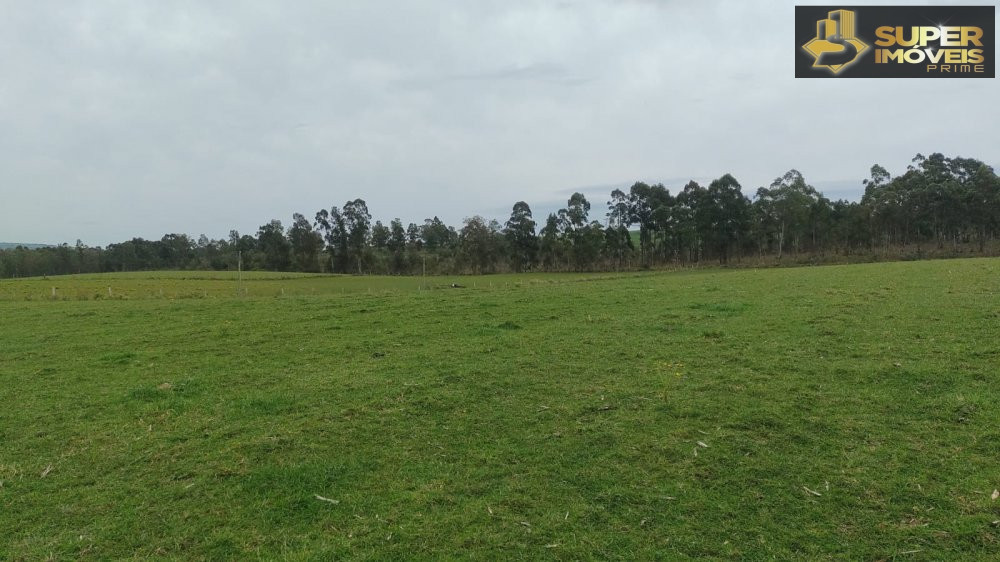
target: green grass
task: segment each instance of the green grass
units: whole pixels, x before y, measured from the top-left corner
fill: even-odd
[[[531,285],[561,283],[600,278],[635,277],[643,273],[626,273],[578,274],[574,273],[508,274],[481,276],[367,276],[264,272],[243,272],[240,280],[235,272],[199,271],[158,271],[103,274],[87,274],[0,280],[0,301],[41,300],[111,300],[255,297],[324,296],[362,293],[375,294],[410,292],[451,288],[453,282],[472,289],[516,288]]]
[[[997,388],[1000,354],[1000,259],[973,259],[788,269],[703,271],[613,277],[482,277],[465,290],[417,290],[420,279],[384,279],[292,276],[254,280],[286,288],[238,297],[204,274],[156,274],[5,281],[0,289],[13,296],[0,305],[0,559],[97,559],[162,556],[200,559],[676,558],[969,560],[1000,557],[1000,501],[989,496],[1000,484],[1000,405]],[[57,281],[63,291],[115,282],[134,296],[121,300],[23,300],[29,292]],[[206,290],[215,298],[160,298],[143,290],[166,279],[181,295]],[[365,282],[387,290],[367,294]]]

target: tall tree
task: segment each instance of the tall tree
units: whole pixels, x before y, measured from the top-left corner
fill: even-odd
[[[416,250],[421,250],[423,245],[422,228],[415,223],[409,223],[406,232],[407,246],[414,248]]]
[[[377,220],[371,230],[371,241],[373,247],[380,250],[388,248],[391,235],[389,228],[382,224],[381,220]]]
[[[498,224],[494,221],[489,223],[479,215],[465,219],[464,225],[459,234],[459,240],[462,262],[471,267],[474,273],[487,273],[492,271],[494,262],[499,255],[501,237]]]
[[[662,217],[669,215],[669,211],[661,208],[671,206],[673,202],[667,189],[661,184],[649,185],[643,182],[637,182],[631,186],[628,197],[630,210],[629,224],[638,224],[640,232],[639,246],[643,264],[648,266],[653,260],[658,227],[656,219],[657,215]],[[660,235],[661,241],[669,236]]]
[[[171,269],[184,269],[193,257],[195,244],[187,234],[165,234],[158,243],[159,252],[159,256],[162,263],[159,267],[165,267]]]
[[[536,224],[532,217],[531,209],[525,201],[518,201],[513,207],[511,215],[505,226],[504,233],[510,249],[511,263],[513,269],[518,272],[530,270],[536,261],[539,248],[539,239],[535,232]]]
[[[392,255],[391,268],[393,273],[403,273],[406,268],[406,256],[407,234],[399,218],[394,218],[390,224],[390,235],[388,243],[388,248]]]
[[[298,213],[293,213],[293,222],[288,231],[288,240],[291,246],[293,266],[299,271],[314,272],[318,270],[319,262],[318,258],[323,246],[323,240],[321,235],[313,229],[313,225],[302,215]]]
[[[702,201],[701,218],[702,238],[715,246],[720,263],[727,263],[734,248],[738,250],[749,229],[750,209],[750,202],[742,193],[740,184],[732,175],[726,174],[710,183]]]
[[[812,186],[807,184],[799,171],[792,169],[772,182],[770,189],[758,190],[757,197],[763,200],[761,206],[769,210],[777,227],[778,257],[782,257],[786,244],[790,242],[796,253],[801,249],[803,241],[811,237],[813,233],[810,220],[816,214],[817,210],[829,205],[829,201],[824,198]]]
[[[448,248],[453,244],[454,240],[452,233],[447,226],[436,216],[431,219],[426,219],[425,223],[421,229],[421,237],[423,244],[428,250],[433,251]]]
[[[677,196],[672,215],[674,220],[675,236],[678,247],[678,253],[682,255],[686,261],[693,262],[700,261],[702,257],[703,235],[705,228],[704,208],[705,204],[703,200],[707,197],[707,190],[693,180],[688,182],[683,189]]]
[[[623,267],[626,254],[630,253],[633,248],[630,230],[632,223],[632,216],[631,207],[628,195],[620,189],[614,189],[611,194],[611,198],[607,203],[609,209],[607,214],[608,224],[605,234],[607,248],[616,259],[618,267]]]
[[[291,245],[285,237],[284,229],[280,220],[275,219],[258,228],[258,247],[262,255],[262,264],[265,269],[273,271],[288,271],[290,264],[290,255]]]
[[[563,262],[564,250],[564,245],[560,237],[560,221],[555,213],[550,213],[547,217],[545,226],[542,229],[540,235],[540,252],[539,256],[543,266],[550,269],[555,269]]]
[[[559,210],[559,221],[562,228],[564,238],[568,243],[569,248],[576,270],[584,270],[592,268],[599,257],[604,244],[605,236],[603,227],[597,222],[589,223],[587,217],[592,206],[582,193],[576,192],[569,198],[566,208]]]
[[[329,258],[330,270],[337,273],[344,273],[348,270],[350,261],[349,236],[347,225],[342,213],[337,206],[332,206],[330,211],[320,210],[316,215],[316,226],[322,232]]]
[[[643,182],[636,182],[631,187],[629,192],[630,214],[629,223],[635,223],[639,224],[640,237],[639,244],[642,263],[647,266],[651,251],[654,231],[652,194],[650,186]]]
[[[567,231],[577,230],[587,225],[588,214],[591,208],[590,204],[582,193],[574,192],[568,201],[567,207],[558,211]]]
[[[357,266],[357,272],[362,274],[362,265],[370,234],[371,217],[364,199],[355,199],[344,204],[343,214],[345,225],[348,235],[348,244],[353,260]]]

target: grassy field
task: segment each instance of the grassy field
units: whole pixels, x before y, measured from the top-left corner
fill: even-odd
[[[452,279],[268,276],[248,281],[247,296],[236,297],[233,279],[175,273],[0,281],[0,558],[100,559],[159,556],[202,559],[675,558],[681,557],[886,560],[1000,559],[1000,455],[1000,259],[970,259],[788,269],[703,271],[617,276],[523,276],[464,278],[465,289],[421,290],[448,285]]]
[[[576,274],[572,273],[510,274],[483,276],[368,276],[266,272],[243,272],[239,279],[236,272],[204,271],[166,271],[105,274],[89,274],[18,279],[0,279],[0,301],[37,300],[112,300],[259,297],[322,296],[364,293],[381,294],[447,289],[456,284],[472,289],[516,288],[541,284],[551,284],[604,278],[636,277],[644,273]]]

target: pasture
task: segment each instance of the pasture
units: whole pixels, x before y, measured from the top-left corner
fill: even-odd
[[[510,274],[483,276],[416,277],[412,276],[366,276],[252,271],[239,273],[231,271],[158,271],[105,274],[89,274],[0,280],[0,300],[114,300],[254,297],[329,296],[361,294],[382,294],[447,289],[453,284],[461,284],[463,288],[480,289],[518,288],[523,286],[641,275],[637,273],[610,273],[578,274],[568,273]]]
[[[616,275],[533,275],[422,279],[249,274],[240,293],[232,275],[178,272],[0,280],[0,559],[100,559],[162,556],[201,559],[677,558],[681,557],[938,560],[1000,557],[1000,394],[1000,259],[969,259],[764,270],[712,270]]]

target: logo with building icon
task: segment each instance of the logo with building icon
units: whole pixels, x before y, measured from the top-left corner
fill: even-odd
[[[827,17],[817,21],[816,36],[801,47],[814,58],[813,68],[825,68],[835,75],[861,58],[861,55],[869,49],[868,45],[856,37],[856,17],[855,12],[843,9],[830,11]]]

